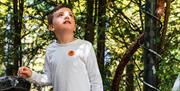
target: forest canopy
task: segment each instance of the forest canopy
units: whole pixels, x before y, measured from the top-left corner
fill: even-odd
[[[140,74],[144,69],[145,66],[143,60],[145,59],[144,52],[146,44],[144,44],[144,32],[146,28],[147,24],[146,17],[147,13],[146,8],[146,4],[148,0],[1,0],[0,3],[0,63],[0,76],[17,76],[17,71],[20,66],[26,66],[37,72],[43,73],[43,69],[46,47],[53,41],[54,37],[52,33],[48,31],[47,16],[52,9],[57,5],[62,4],[68,4],[73,10],[75,14],[76,22],[76,38],[84,39],[89,41],[92,43],[96,53],[98,63],[103,80],[104,90],[107,91],[143,91],[143,82],[140,78]],[[155,51],[150,51],[155,53],[157,58],[155,65],[156,73],[155,72],[156,80],[156,85],[155,87],[161,91],[170,91],[172,88],[176,78],[180,71],[180,4],[179,0],[152,0],[152,2],[156,3],[155,8],[155,18],[157,18],[155,25],[157,27],[156,31],[157,35],[155,45],[153,45],[157,47]],[[31,88],[34,89],[38,89],[38,85]]]

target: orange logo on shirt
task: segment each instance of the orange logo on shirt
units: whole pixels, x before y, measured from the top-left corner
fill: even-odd
[[[76,53],[72,50],[71,50],[68,52],[68,56],[74,56],[75,54]]]

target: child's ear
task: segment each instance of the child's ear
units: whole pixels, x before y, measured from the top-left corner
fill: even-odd
[[[51,24],[49,25],[48,26],[48,30],[50,31],[54,31],[55,30],[53,25]]]

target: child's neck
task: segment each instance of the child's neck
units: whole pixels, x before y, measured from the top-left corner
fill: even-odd
[[[70,36],[66,37],[61,37],[57,38],[58,42],[58,43],[63,44],[65,44],[71,42],[75,40],[74,36]]]

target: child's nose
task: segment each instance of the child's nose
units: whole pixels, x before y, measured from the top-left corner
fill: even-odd
[[[69,16],[65,16],[65,19],[69,19]]]
[[[65,12],[65,19],[69,19],[70,17],[69,13],[67,12]]]

